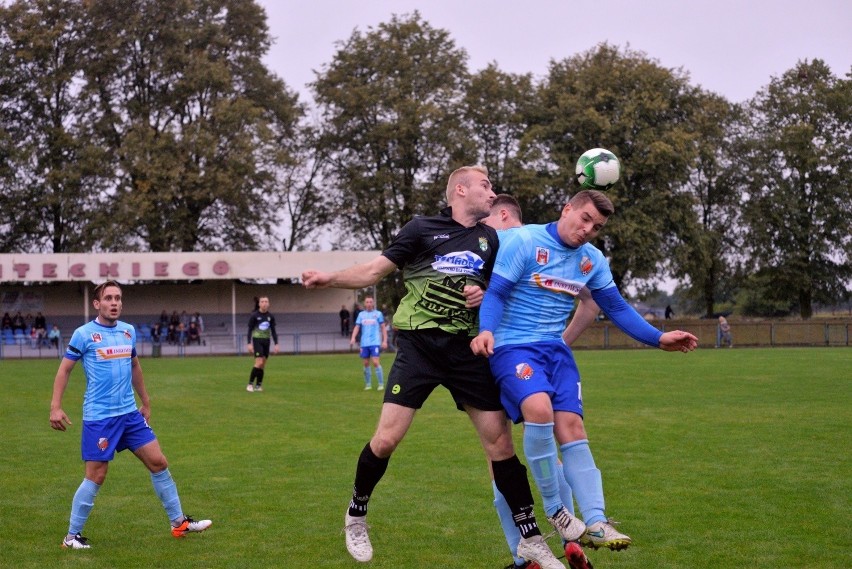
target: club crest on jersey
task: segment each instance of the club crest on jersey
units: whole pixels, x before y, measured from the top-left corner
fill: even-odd
[[[591,272],[593,268],[593,264],[591,260],[588,256],[583,256],[580,262],[579,267],[582,275],[587,275]]]
[[[102,337],[100,333],[95,332],[91,334],[92,341],[96,343],[98,343],[102,341]]]
[[[109,446],[109,442],[107,438],[103,437],[102,437],[98,439],[97,446],[101,451],[105,451],[108,447]]]
[[[487,238],[485,237],[479,237],[479,246],[480,250],[484,252],[488,250],[488,245]]]
[[[125,337],[125,338],[129,340],[132,339],[132,335],[131,335],[130,331],[125,329],[124,331],[123,329],[123,333]]]
[[[534,372],[533,368],[528,364],[523,362],[516,365],[515,370],[515,374],[517,378],[523,381],[529,380],[533,376]]]
[[[536,247],[536,263],[540,265],[546,265],[549,261],[549,257],[550,253],[548,249],[544,247]]]

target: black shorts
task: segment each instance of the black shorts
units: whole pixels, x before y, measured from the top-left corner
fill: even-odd
[[[471,337],[454,335],[436,329],[412,331],[400,330],[397,337],[397,355],[388,376],[384,397],[384,401],[415,409],[419,409],[437,385],[442,385],[449,390],[459,410],[464,410],[465,405],[484,411],[503,411],[499,389],[495,382],[487,359],[473,354],[470,347]]]
[[[270,339],[260,338],[253,338],[252,340],[254,355],[256,358],[259,357],[268,358],[270,351]]]

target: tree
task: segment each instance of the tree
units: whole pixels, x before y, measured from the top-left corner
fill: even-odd
[[[291,138],[302,109],[284,83],[266,70],[261,60],[271,44],[263,10],[255,2],[239,0],[141,0],[133,2],[106,0],[88,4],[83,94],[91,106],[91,137],[108,149],[114,170],[109,196],[113,204],[108,216],[103,216],[97,234],[102,247],[109,249],[180,250],[256,249],[271,245],[272,227],[277,222],[276,171],[287,159],[281,151],[282,142]]]
[[[682,189],[696,156],[695,134],[692,122],[698,100],[696,89],[690,86],[686,75],[679,71],[664,68],[642,53],[603,44],[588,52],[551,64],[538,101],[538,112],[524,141],[524,158],[536,180],[534,192],[541,197],[540,210],[532,213],[550,218],[562,208],[569,194],[579,189],[574,179],[575,161],[586,149],[605,147],[618,155],[622,165],[622,180],[607,192],[616,207],[616,213],[596,243],[609,258],[616,284],[621,287],[636,279],[653,277],[659,274],[675,239],[695,223],[692,195]]]
[[[730,289],[732,275],[736,266],[743,236],[740,227],[740,191],[734,182],[736,169],[733,165],[731,141],[738,110],[721,96],[710,93],[700,93],[693,120],[695,137],[696,159],[689,179],[684,187],[694,199],[698,219],[696,224],[687,223],[677,236],[670,263],[674,277],[689,279],[691,286],[685,291],[688,299],[696,299],[707,318],[715,314],[715,304],[720,300],[731,300],[736,292]]]
[[[288,251],[318,249],[318,244],[314,238],[318,230],[329,224],[333,218],[334,211],[331,201],[326,198],[321,173],[326,163],[327,157],[318,148],[316,130],[304,125],[288,146],[286,162],[278,170],[278,186],[282,205],[288,223],[284,249]]]
[[[531,74],[518,75],[501,72],[496,64],[492,63],[471,77],[463,100],[464,117],[470,128],[478,148],[479,162],[486,165],[495,193],[523,194],[521,165],[519,161],[520,144],[528,125],[531,108],[535,103],[535,90]]]
[[[311,86],[322,117],[319,150],[328,156],[328,166],[324,171],[327,184],[337,188],[338,218],[344,241],[357,242],[361,247],[383,249],[389,244],[400,228],[416,214],[432,213],[443,196],[447,177],[452,169],[475,158],[475,151],[461,114],[461,102],[467,82],[466,53],[455,46],[446,31],[433,28],[416,12],[409,16],[393,16],[390,21],[362,33],[356,29],[348,40],[340,43],[331,63],[326,66]]]
[[[0,251],[85,251],[93,244],[90,238],[93,213],[100,204],[99,195],[104,186],[103,152],[85,136],[86,106],[80,95],[81,76],[80,61],[85,42],[82,32],[84,13],[79,2],[63,0],[39,0],[35,2],[15,2],[7,7],[0,5],[0,144],[0,228]]]
[[[797,306],[801,317],[806,320],[812,316],[814,302],[831,303],[847,296],[852,274],[852,176],[852,79],[837,79],[823,61],[816,59],[799,63],[780,77],[775,78],[748,103],[749,128],[740,142],[742,186],[746,194],[744,218],[749,229],[746,245],[750,253],[752,271],[761,275],[759,282],[772,289],[774,301]]]

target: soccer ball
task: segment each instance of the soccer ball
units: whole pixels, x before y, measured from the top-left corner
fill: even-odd
[[[602,148],[594,148],[583,153],[577,161],[575,172],[580,186],[587,189],[606,190],[610,188],[620,179],[620,163],[617,157],[611,152]]]

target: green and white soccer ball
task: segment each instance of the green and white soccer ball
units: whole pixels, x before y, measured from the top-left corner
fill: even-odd
[[[584,188],[604,191],[612,187],[620,179],[620,162],[614,153],[602,148],[594,148],[583,153],[577,161],[575,172],[580,186]]]

